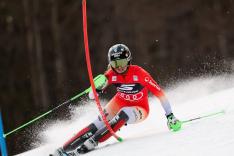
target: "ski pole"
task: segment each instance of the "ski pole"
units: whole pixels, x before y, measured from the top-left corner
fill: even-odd
[[[61,104],[60,104],[56,107],[35,118],[13,130],[9,132],[8,132],[5,134],[4,135],[5,138],[9,135],[29,125],[42,118],[55,111],[64,105],[71,103],[73,101],[78,98],[87,93],[91,90],[91,87],[88,88],[84,91],[81,93],[80,93],[66,101]],[[97,88],[103,84],[103,81],[106,81],[106,77],[103,75],[101,74],[97,76],[94,79],[95,83],[95,87]]]
[[[67,104],[71,102],[79,97],[83,95],[87,92],[88,89],[86,89],[86,90],[79,94],[66,101],[61,104],[60,104],[56,107],[52,109],[37,117],[22,125],[17,128],[16,128],[13,130],[5,134],[4,133],[4,137],[6,137],[11,134],[31,124],[40,119],[53,112],[62,106]]]
[[[201,116],[193,118],[186,120],[180,122],[185,123],[187,123],[192,121],[201,119],[213,116],[221,114],[224,114],[226,112],[223,110],[216,112]]]

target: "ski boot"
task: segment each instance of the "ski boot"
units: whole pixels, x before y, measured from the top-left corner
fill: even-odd
[[[88,139],[82,144],[78,147],[76,151],[80,154],[84,154],[95,149],[99,142],[103,142],[109,138],[110,136],[111,138],[111,133],[109,131],[106,127],[104,127],[102,128],[96,132],[93,136]],[[126,122],[129,118],[125,112],[123,111],[122,111],[117,115],[109,122],[111,126],[111,128],[115,131],[119,130]]]
[[[77,154],[73,152],[66,152],[61,148],[57,149],[54,153],[55,154],[51,154],[48,156],[78,156],[78,152]]]
[[[88,153],[90,151],[95,149],[95,147],[99,144],[94,140],[92,139],[94,138],[89,138],[91,139],[86,140],[82,145],[77,148],[77,153],[82,154]]]

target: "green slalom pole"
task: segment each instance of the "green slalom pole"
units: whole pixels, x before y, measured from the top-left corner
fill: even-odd
[[[201,119],[210,117],[223,114],[226,112],[223,110],[216,112],[201,116],[193,118],[186,120],[182,121],[181,120],[182,124],[192,122],[192,121]]]
[[[68,104],[72,102],[78,98],[84,95],[85,94],[89,93],[89,92],[91,89],[91,87],[88,88],[84,91],[81,93],[80,93],[77,95],[66,101],[61,104],[60,104],[56,107],[35,118],[13,130],[12,131],[8,132],[5,134],[4,135],[5,138],[9,135],[14,133],[22,129],[38,120],[42,118],[55,111],[64,105]],[[100,87],[106,80],[106,77],[103,75],[101,74],[97,76],[94,79],[96,88]]]

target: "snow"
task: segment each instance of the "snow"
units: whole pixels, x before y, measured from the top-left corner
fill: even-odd
[[[232,75],[222,75],[224,76],[196,78],[177,83],[167,90],[166,93],[172,105],[173,111],[177,118],[184,120],[224,110],[226,113],[198,120],[184,124],[182,130],[178,132],[169,132],[166,125],[166,119],[162,108],[158,100],[154,97],[150,97],[150,103],[151,111],[149,117],[143,122],[122,128],[117,134],[125,140],[120,143],[113,138],[100,145],[98,149],[87,154],[87,156],[103,156],[107,155],[118,156],[130,156],[128,155],[141,156],[143,155],[152,156],[158,155],[163,156],[181,155],[179,156],[201,156],[205,155],[220,156],[220,155],[227,156],[234,152],[234,102],[234,80]],[[54,149],[60,146],[79,130],[96,118],[97,110],[94,103],[92,102],[83,107],[75,108],[71,113],[74,115],[70,121],[56,121],[45,128],[41,134],[41,141],[37,143],[33,143],[35,147],[34,149],[18,155],[19,156],[44,156],[53,153]],[[108,101],[101,101],[104,103]]]

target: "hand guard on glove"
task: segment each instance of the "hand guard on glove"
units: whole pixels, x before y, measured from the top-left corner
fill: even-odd
[[[167,117],[167,125],[169,129],[170,130],[176,132],[174,131],[179,131],[181,129],[182,123],[182,122],[177,119],[174,115],[175,114],[171,113],[165,117]]]
[[[99,74],[101,75],[96,76],[94,79],[94,83],[96,88],[96,92],[99,93],[96,95],[100,95],[98,94],[102,93],[103,89],[107,86],[108,82],[108,81],[105,75]],[[95,100],[94,94],[90,86],[88,95],[89,99],[93,100],[94,98]]]

